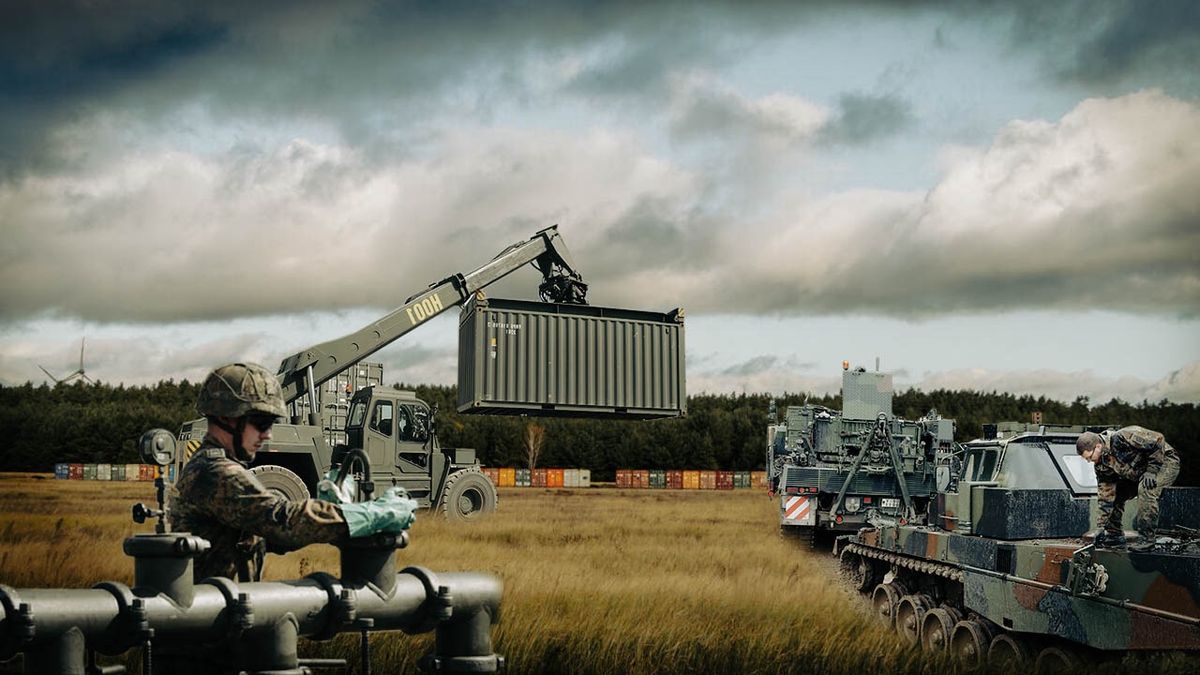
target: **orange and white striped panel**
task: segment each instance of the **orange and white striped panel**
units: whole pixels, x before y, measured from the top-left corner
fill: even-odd
[[[794,524],[801,525],[815,526],[815,505],[809,497],[790,495],[785,495],[782,499],[782,509],[784,519],[790,521]]]

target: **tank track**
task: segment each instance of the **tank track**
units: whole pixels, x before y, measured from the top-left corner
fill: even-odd
[[[951,564],[925,560],[907,555],[881,550],[859,544],[851,543],[842,547],[841,551],[851,553],[865,558],[877,560],[904,569],[919,573],[939,576],[960,583],[964,582],[965,572]]]

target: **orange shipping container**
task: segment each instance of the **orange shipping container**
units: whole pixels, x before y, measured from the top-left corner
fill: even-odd
[[[497,486],[502,487],[515,487],[515,468],[499,468],[498,473],[498,481]]]
[[[683,471],[679,470],[671,470],[666,472],[666,485],[668,489],[683,489]]]
[[[496,468],[487,467],[482,469],[483,472],[488,479],[495,485],[499,485],[499,470]]]
[[[734,473],[731,471],[716,471],[716,489],[721,490],[730,490],[734,489]]]
[[[156,477],[156,466],[147,464],[141,464],[139,467],[139,480],[144,481],[153,481]]]
[[[533,469],[531,475],[531,487],[547,487],[547,469],[542,468],[540,469]]]
[[[716,471],[709,470],[700,471],[699,484],[700,482],[699,488],[703,490],[716,490]]]
[[[766,489],[768,486],[767,475],[767,471],[751,471],[751,484],[753,488],[762,489]]]
[[[616,472],[616,486],[623,489],[632,487],[632,471],[627,469],[618,469]]]
[[[562,488],[564,483],[564,471],[560,468],[553,468],[551,469],[547,469],[547,487]]]
[[[649,487],[649,470],[643,469],[639,470],[633,470],[632,487],[639,489],[644,489]]]
[[[682,472],[682,483],[683,489],[700,489],[700,471],[686,470]]]

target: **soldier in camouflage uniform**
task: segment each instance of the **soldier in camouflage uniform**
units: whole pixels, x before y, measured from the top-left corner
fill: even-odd
[[[170,516],[172,529],[197,535],[211,542],[211,548],[194,559],[194,580],[217,576],[253,582],[260,579],[265,551],[282,552],[315,543],[325,543],[382,532],[398,533],[412,524],[416,502],[389,492],[373,502],[337,504],[320,500],[291,501],[267,490],[247,468],[263,444],[271,439],[271,426],[286,413],[278,378],[260,365],[236,362],[216,369],[205,379],[196,407],[208,419],[208,431],[202,443],[182,471],[173,488]],[[240,672],[239,655],[217,645],[197,645],[169,647],[156,652],[155,671],[185,674]]]
[[[1179,457],[1175,449],[1166,442],[1163,434],[1137,426],[1129,426],[1115,431],[1109,430],[1102,433],[1084,432],[1077,440],[1077,452],[1085,459],[1094,464],[1097,477],[1100,533],[1096,537],[1097,546],[1124,547],[1125,541],[1122,525],[1125,502],[1136,496],[1138,500],[1138,510],[1135,525],[1142,547],[1152,545],[1159,519],[1159,501],[1163,488],[1174,483],[1180,468]]]
[[[208,419],[208,431],[203,442],[182,471],[174,487],[170,517],[173,530],[190,532],[208,540],[213,546],[194,561],[195,580],[216,576],[254,582],[260,579],[263,557],[268,547],[274,552],[293,550],[314,543],[329,543],[352,536],[362,536],[384,531],[398,532],[411,524],[415,502],[390,496],[362,504],[336,504],[319,500],[290,501],[267,490],[247,468],[263,444],[271,439],[271,426],[286,413],[278,378],[260,365],[237,363],[216,368],[205,380],[197,402],[197,410]]]

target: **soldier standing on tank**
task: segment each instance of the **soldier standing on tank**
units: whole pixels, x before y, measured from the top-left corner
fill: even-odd
[[[1153,543],[1159,519],[1159,501],[1163,488],[1173,484],[1180,470],[1179,456],[1173,447],[1166,442],[1163,434],[1137,426],[1128,426],[1115,431],[1109,430],[1101,433],[1085,432],[1077,438],[1077,453],[1093,464],[1097,480],[1100,530],[1095,539],[1095,546],[1121,548],[1126,544],[1122,524],[1125,502],[1136,496],[1138,501],[1138,510],[1134,525],[1139,535],[1138,548],[1149,548]]]

